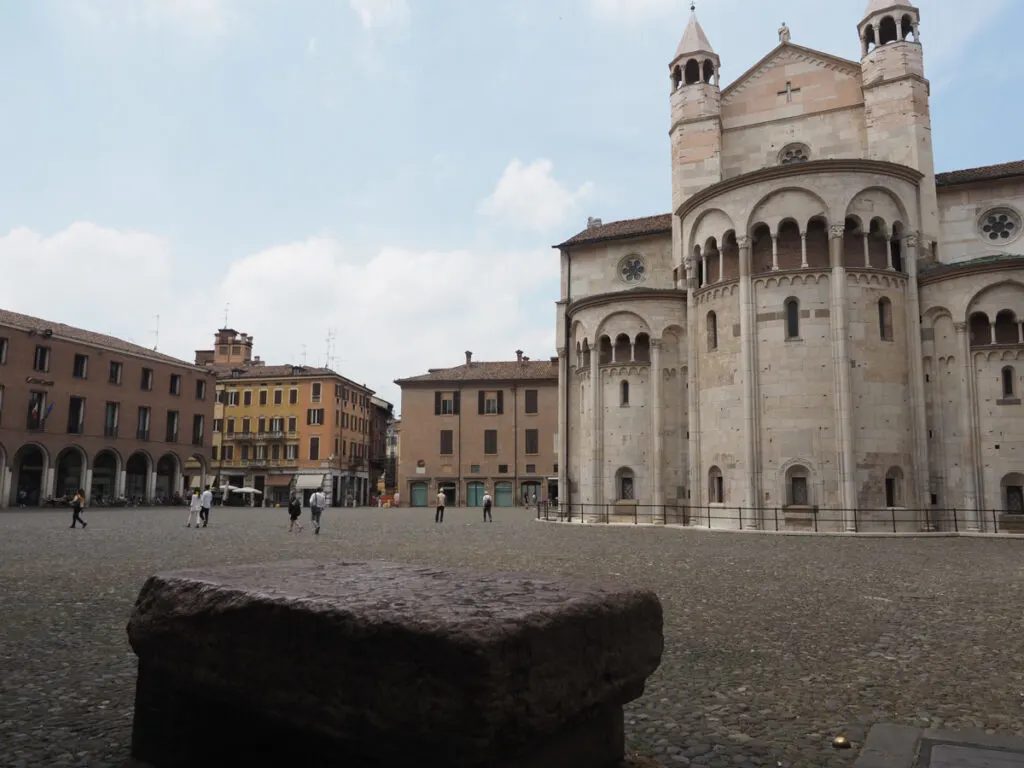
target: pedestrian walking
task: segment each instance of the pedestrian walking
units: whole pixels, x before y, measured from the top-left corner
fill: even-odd
[[[211,487],[208,483],[200,498],[200,517],[202,520],[202,527],[207,527],[209,521],[210,509],[212,505],[213,497]]]
[[[84,489],[79,488],[76,494],[72,500],[71,505],[73,512],[72,529],[76,528],[76,523],[81,523],[83,530],[87,524],[81,516],[82,511],[85,505],[85,494]]]
[[[189,503],[190,510],[186,527],[191,527],[194,522],[197,530],[199,526],[199,520],[201,513],[201,498],[199,490],[195,488]]]
[[[289,532],[292,532],[301,514],[302,505],[300,496],[294,492],[290,498],[288,506],[289,515],[290,519]],[[299,533],[303,530],[303,526],[299,523],[298,528]]]
[[[311,495],[310,499],[311,517],[315,535],[319,535],[321,524],[321,516],[323,509],[327,506],[326,495],[319,489]]]
[[[436,501],[437,503],[435,517],[435,523],[443,523],[446,503],[446,496],[443,490],[438,492]]]
[[[489,492],[485,492],[482,502],[483,504],[483,518],[484,522],[493,522],[492,509],[493,500]]]

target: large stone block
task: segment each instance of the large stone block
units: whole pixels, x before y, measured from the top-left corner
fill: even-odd
[[[622,705],[642,695],[645,680],[659,665],[663,645],[661,604],[653,592],[568,584],[514,575],[462,573],[401,564],[299,561],[176,572],[150,577],[143,587],[128,626],[129,640],[139,659],[132,756],[159,768],[224,765],[397,765],[610,767],[623,759]]]

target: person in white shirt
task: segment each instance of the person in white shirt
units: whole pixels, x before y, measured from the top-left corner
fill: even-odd
[[[311,495],[310,499],[311,517],[314,530],[314,534],[318,535],[320,531],[321,514],[323,510],[327,505],[326,497],[322,490],[318,490]]]
[[[436,505],[435,523],[443,523],[445,507],[446,505],[446,496],[443,490],[438,492],[436,499],[437,507]]]
[[[201,509],[200,494],[198,489],[193,491],[193,492],[190,502],[190,511],[186,527],[192,527],[193,521],[198,529],[199,525],[199,517]]]
[[[492,507],[493,501],[489,492],[485,492],[482,500],[483,510],[483,518],[484,522],[493,522],[492,513]]]
[[[212,506],[213,496],[210,485],[207,485],[200,498],[200,517],[202,520],[202,527],[207,527],[209,520],[210,507]]]

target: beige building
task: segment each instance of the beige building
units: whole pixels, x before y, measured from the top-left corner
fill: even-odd
[[[671,505],[699,508],[704,524],[759,527],[778,509],[787,527],[806,527],[816,514],[824,527],[860,531],[898,518],[905,529],[951,526],[948,509],[958,508],[960,527],[990,529],[1024,519],[1024,409],[1019,398],[1024,359],[1024,243],[1020,240],[1024,205],[1024,162],[934,174],[929,99],[917,7],[892,0],[872,0],[856,29],[864,56],[854,62],[793,43],[787,26],[779,30],[779,45],[733,83],[720,88],[718,57],[694,16],[668,69],[673,200],[669,215],[603,224],[597,220],[560,246],[562,269],[557,335],[560,360],[560,484],[585,513],[606,505]]]
[[[196,364],[217,374],[217,401],[213,423],[213,465],[220,486],[250,487],[260,491],[258,498],[273,503],[286,503],[292,491],[307,499],[316,490],[323,490],[333,505],[366,505],[374,489],[370,477],[372,450],[373,391],[327,368],[292,365],[268,365],[253,353],[253,337],[227,328],[216,331],[213,349],[196,350]]]
[[[433,506],[437,492],[444,491],[450,505],[479,506],[485,492],[491,492],[496,506],[518,506],[535,497],[540,502],[554,495],[557,472],[557,451],[558,375],[557,360],[533,361],[517,352],[517,362],[473,362],[471,352],[466,352],[466,364],[452,368],[430,370],[427,374],[395,381],[402,389],[401,449],[398,461],[398,486],[402,506]]]

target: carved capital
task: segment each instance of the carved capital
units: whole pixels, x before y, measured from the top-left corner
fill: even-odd
[[[829,226],[829,230],[830,238],[835,239],[842,238],[844,234],[845,230],[845,224],[834,224]]]
[[[807,231],[800,231],[800,236],[802,240],[805,240],[807,236]]]
[[[742,236],[737,239],[737,244],[740,249],[745,249],[750,247],[750,236]]]
[[[905,243],[907,248],[915,248],[915,249],[919,247],[919,235],[916,233],[911,233],[905,236]]]
[[[567,350],[565,347],[562,347],[558,348],[558,357],[564,360],[567,356]]]
[[[662,339],[658,338],[650,338],[649,342],[651,349],[660,349],[662,346]]]
[[[967,331],[968,325],[966,322],[954,322],[954,328],[957,333],[964,333]]]

